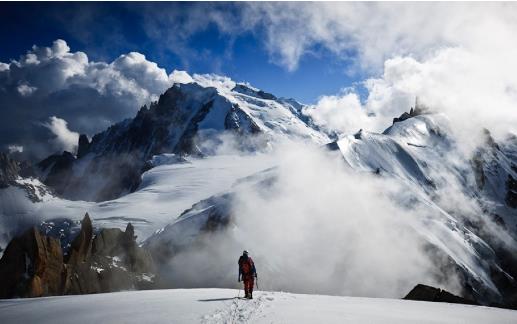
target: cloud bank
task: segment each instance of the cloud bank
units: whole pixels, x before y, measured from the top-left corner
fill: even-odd
[[[166,71],[153,62],[147,60],[144,55],[136,52],[121,55],[111,63],[90,61],[86,53],[80,52],[72,52],[64,40],[57,40],[49,47],[34,46],[24,55],[9,63],[0,63],[0,110],[2,117],[0,124],[0,145],[4,150],[11,146],[25,147],[24,152],[38,158],[56,151],[73,149],[75,137],[74,133],[86,133],[90,136],[125,118],[132,117],[142,105],[158,98],[172,83]]]

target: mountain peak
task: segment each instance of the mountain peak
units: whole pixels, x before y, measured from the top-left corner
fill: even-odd
[[[153,165],[148,162],[155,155],[166,153],[201,156],[215,152],[218,146],[229,138],[235,149],[247,151],[265,149],[275,142],[286,138],[311,141],[320,144],[328,143],[328,137],[313,127],[306,117],[301,112],[302,106],[294,101],[282,100],[271,94],[242,83],[236,84],[230,79],[218,76],[196,76],[189,82],[176,82],[159,97],[158,101],[141,108],[135,117],[122,121],[95,135],[90,142],[86,136],[79,136],[79,150],[76,159],[70,155],[66,157],[66,164],[49,162],[40,164],[47,175],[45,182],[50,185],[57,184],[56,192],[70,199],[99,200],[113,199],[136,189],[140,183],[140,175]]]
[[[259,89],[253,87],[248,84],[240,83],[238,83],[232,90],[232,91],[258,98],[268,100],[277,100],[277,97],[270,93],[265,92]]]

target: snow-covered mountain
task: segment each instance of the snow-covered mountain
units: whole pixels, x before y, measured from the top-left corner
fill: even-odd
[[[323,144],[328,142],[328,137],[315,129],[301,112],[303,106],[292,99],[279,99],[272,95],[243,84],[217,85],[217,89],[204,81],[185,83],[176,83],[149,106],[142,107],[135,118],[125,120],[112,126],[105,131],[94,136],[90,142],[85,135],[80,136],[77,157],[67,152],[60,155],[54,155],[37,164],[42,172],[41,179],[61,196],[69,199],[101,201],[112,199],[133,191],[140,186],[140,174],[153,166],[147,162],[155,155],[166,153],[199,156],[215,152],[220,145],[230,142],[239,150],[263,150],[268,148],[272,142],[285,138],[298,140],[303,139]]]
[[[357,201],[338,192],[333,199],[347,202],[340,211],[363,231],[362,237],[373,236],[370,220],[385,224],[385,217],[397,217],[397,223],[410,229],[410,243],[423,246],[426,257],[434,261],[433,274],[421,273],[422,280],[432,277],[435,283],[450,285],[452,276],[458,281],[452,290],[485,303],[516,305],[517,247],[516,243],[517,141],[513,136],[498,144],[486,133],[486,141],[472,154],[465,154],[460,148],[445,115],[422,112],[421,108],[394,120],[394,124],[382,133],[362,131],[332,141],[328,135],[318,130],[304,113],[304,106],[293,100],[279,98],[245,84],[198,79],[193,83],[176,83],[149,107],[143,107],[135,117],[114,125],[91,139],[81,135],[77,155],[63,153],[40,162],[38,174],[47,187],[34,178],[18,176],[10,181],[33,184],[43,192],[37,200],[29,199],[24,188],[12,185],[0,190],[0,246],[5,248],[6,243],[29,224],[39,224],[47,232],[73,232],[87,210],[97,226],[124,228],[130,220],[141,243],[150,250],[174,287],[229,286],[235,282],[233,258],[243,244],[250,244],[242,220],[250,218],[252,231],[262,228],[275,245],[285,239],[276,236],[277,229],[267,227],[293,223],[298,227],[285,229],[295,233],[287,238],[305,248],[311,248],[295,238],[298,230],[307,233],[323,228],[324,238],[343,264],[350,262],[362,265],[359,255],[352,261],[347,260],[347,246],[331,247],[335,243],[347,242],[345,238],[331,236],[346,233],[342,228],[352,224],[346,218],[326,218],[326,200],[318,195],[319,191],[333,194],[332,188],[343,189],[336,183],[349,180],[347,187],[355,187],[354,181],[377,184],[380,180],[391,205],[387,215],[374,215],[366,219],[348,215]],[[278,152],[283,150],[286,141],[294,141],[343,166],[346,172],[319,169],[329,167],[314,165],[302,171],[315,176],[300,184],[285,180],[286,176],[304,178],[289,172],[304,163],[303,150],[292,160],[279,166]],[[276,259],[270,262],[264,257],[261,272],[269,289],[296,290],[302,279],[292,279],[292,285],[273,278],[296,270]],[[252,217],[239,206],[249,191],[268,198],[253,206],[259,210],[273,210],[276,221]],[[335,292],[334,284],[316,281],[303,284],[303,292],[343,293],[347,288]],[[307,223],[295,223],[299,204],[319,216]],[[392,292],[380,296],[408,291],[416,282],[404,281],[402,270]],[[339,264],[328,273],[336,279],[348,268]],[[282,208],[274,209],[288,192],[298,192]],[[378,246],[372,237],[370,248],[406,249],[404,245]],[[260,258],[261,245],[268,246],[267,242],[253,241]],[[376,192],[364,194],[375,206]],[[411,267],[410,261],[400,258],[402,269]],[[317,199],[305,205],[300,201],[312,195]],[[203,277],[192,275],[192,268],[204,272]],[[209,266],[202,261],[215,254]],[[324,182],[312,181],[321,175]],[[48,186],[59,194],[51,195]],[[282,246],[275,247],[282,256]]]

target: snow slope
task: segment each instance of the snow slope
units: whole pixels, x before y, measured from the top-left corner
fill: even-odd
[[[208,88],[212,87],[216,89],[218,94],[239,108],[244,114],[250,118],[269,139],[274,140],[285,137],[286,138],[299,140],[306,139],[319,144],[325,144],[330,141],[328,136],[324,133],[317,130],[311,122],[309,117],[301,113],[305,106],[293,99],[283,98],[278,98],[270,94],[244,83],[237,83],[227,78],[211,75],[194,75],[194,77],[184,81],[185,83],[194,82]],[[199,129],[208,128],[218,128],[211,125],[217,124],[217,120],[221,120],[221,112],[214,108],[200,125]],[[245,120],[239,118],[241,123]]]
[[[0,300],[0,322],[5,324],[14,323],[73,323],[77,324],[88,323],[271,323],[397,323],[462,323],[475,324],[496,323],[517,323],[517,311],[477,306],[384,299],[293,294],[278,292],[256,292],[254,301],[235,298],[240,292],[235,289],[179,289],[172,290],[135,291],[104,294],[26,299]]]
[[[81,220],[85,212],[89,213],[95,227],[114,228],[124,229],[129,221],[133,224],[139,241],[144,240],[158,230],[173,222],[182,212],[201,200],[231,188],[236,180],[250,175],[272,166],[274,162],[268,155],[259,154],[246,156],[222,155],[205,158],[193,158],[181,163],[171,155],[161,155],[153,158],[157,166],[143,174],[142,182],[137,191],[117,199],[104,202],[71,201],[46,195],[41,202],[33,203],[22,189],[14,187],[0,190],[0,246],[4,247],[17,230],[45,220],[49,226],[60,226],[60,222],[71,220],[77,222]]]

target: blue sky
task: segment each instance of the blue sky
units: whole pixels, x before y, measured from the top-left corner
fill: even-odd
[[[190,24],[189,19],[200,19],[190,17],[190,12],[198,9],[204,4],[176,3],[158,4],[122,3],[3,3],[0,6],[0,41],[2,45],[0,52],[0,62],[8,62],[12,59],[17,59],[35,44],[39,46],[49,46],[58,38],[66,40],[72,51],[83,51],[94,61],[111,61],[120,55],[133,51],[140,52],[170,73],[173,69],[183,69],[191,73],[215,73],[228,76],[237,81],[246,81],[257,87],[280,96],[292,97],[304,103],[314,103],[320,95],[337,93],[341,88],[349,86],[362,77],[358,72],[351,76],[346,73],[350,61],[325,49],[313,47],[311,52],[301,57],[296,69],[291,71],[273,60],[264,43],[265,31],[259,28],[237,34],[222,32],[217,23],[208,23],[204,26],[194,28],[177,39],[161,39],[152,34],[155,26],[149,27],[149,21],[154,21],[156,12],[169,13],[177,18],[156,24],[158,28],[169,29],[172,34],[176,26]],[[239,4],[221,4],[216,9],[231,15],[239,15]]]

